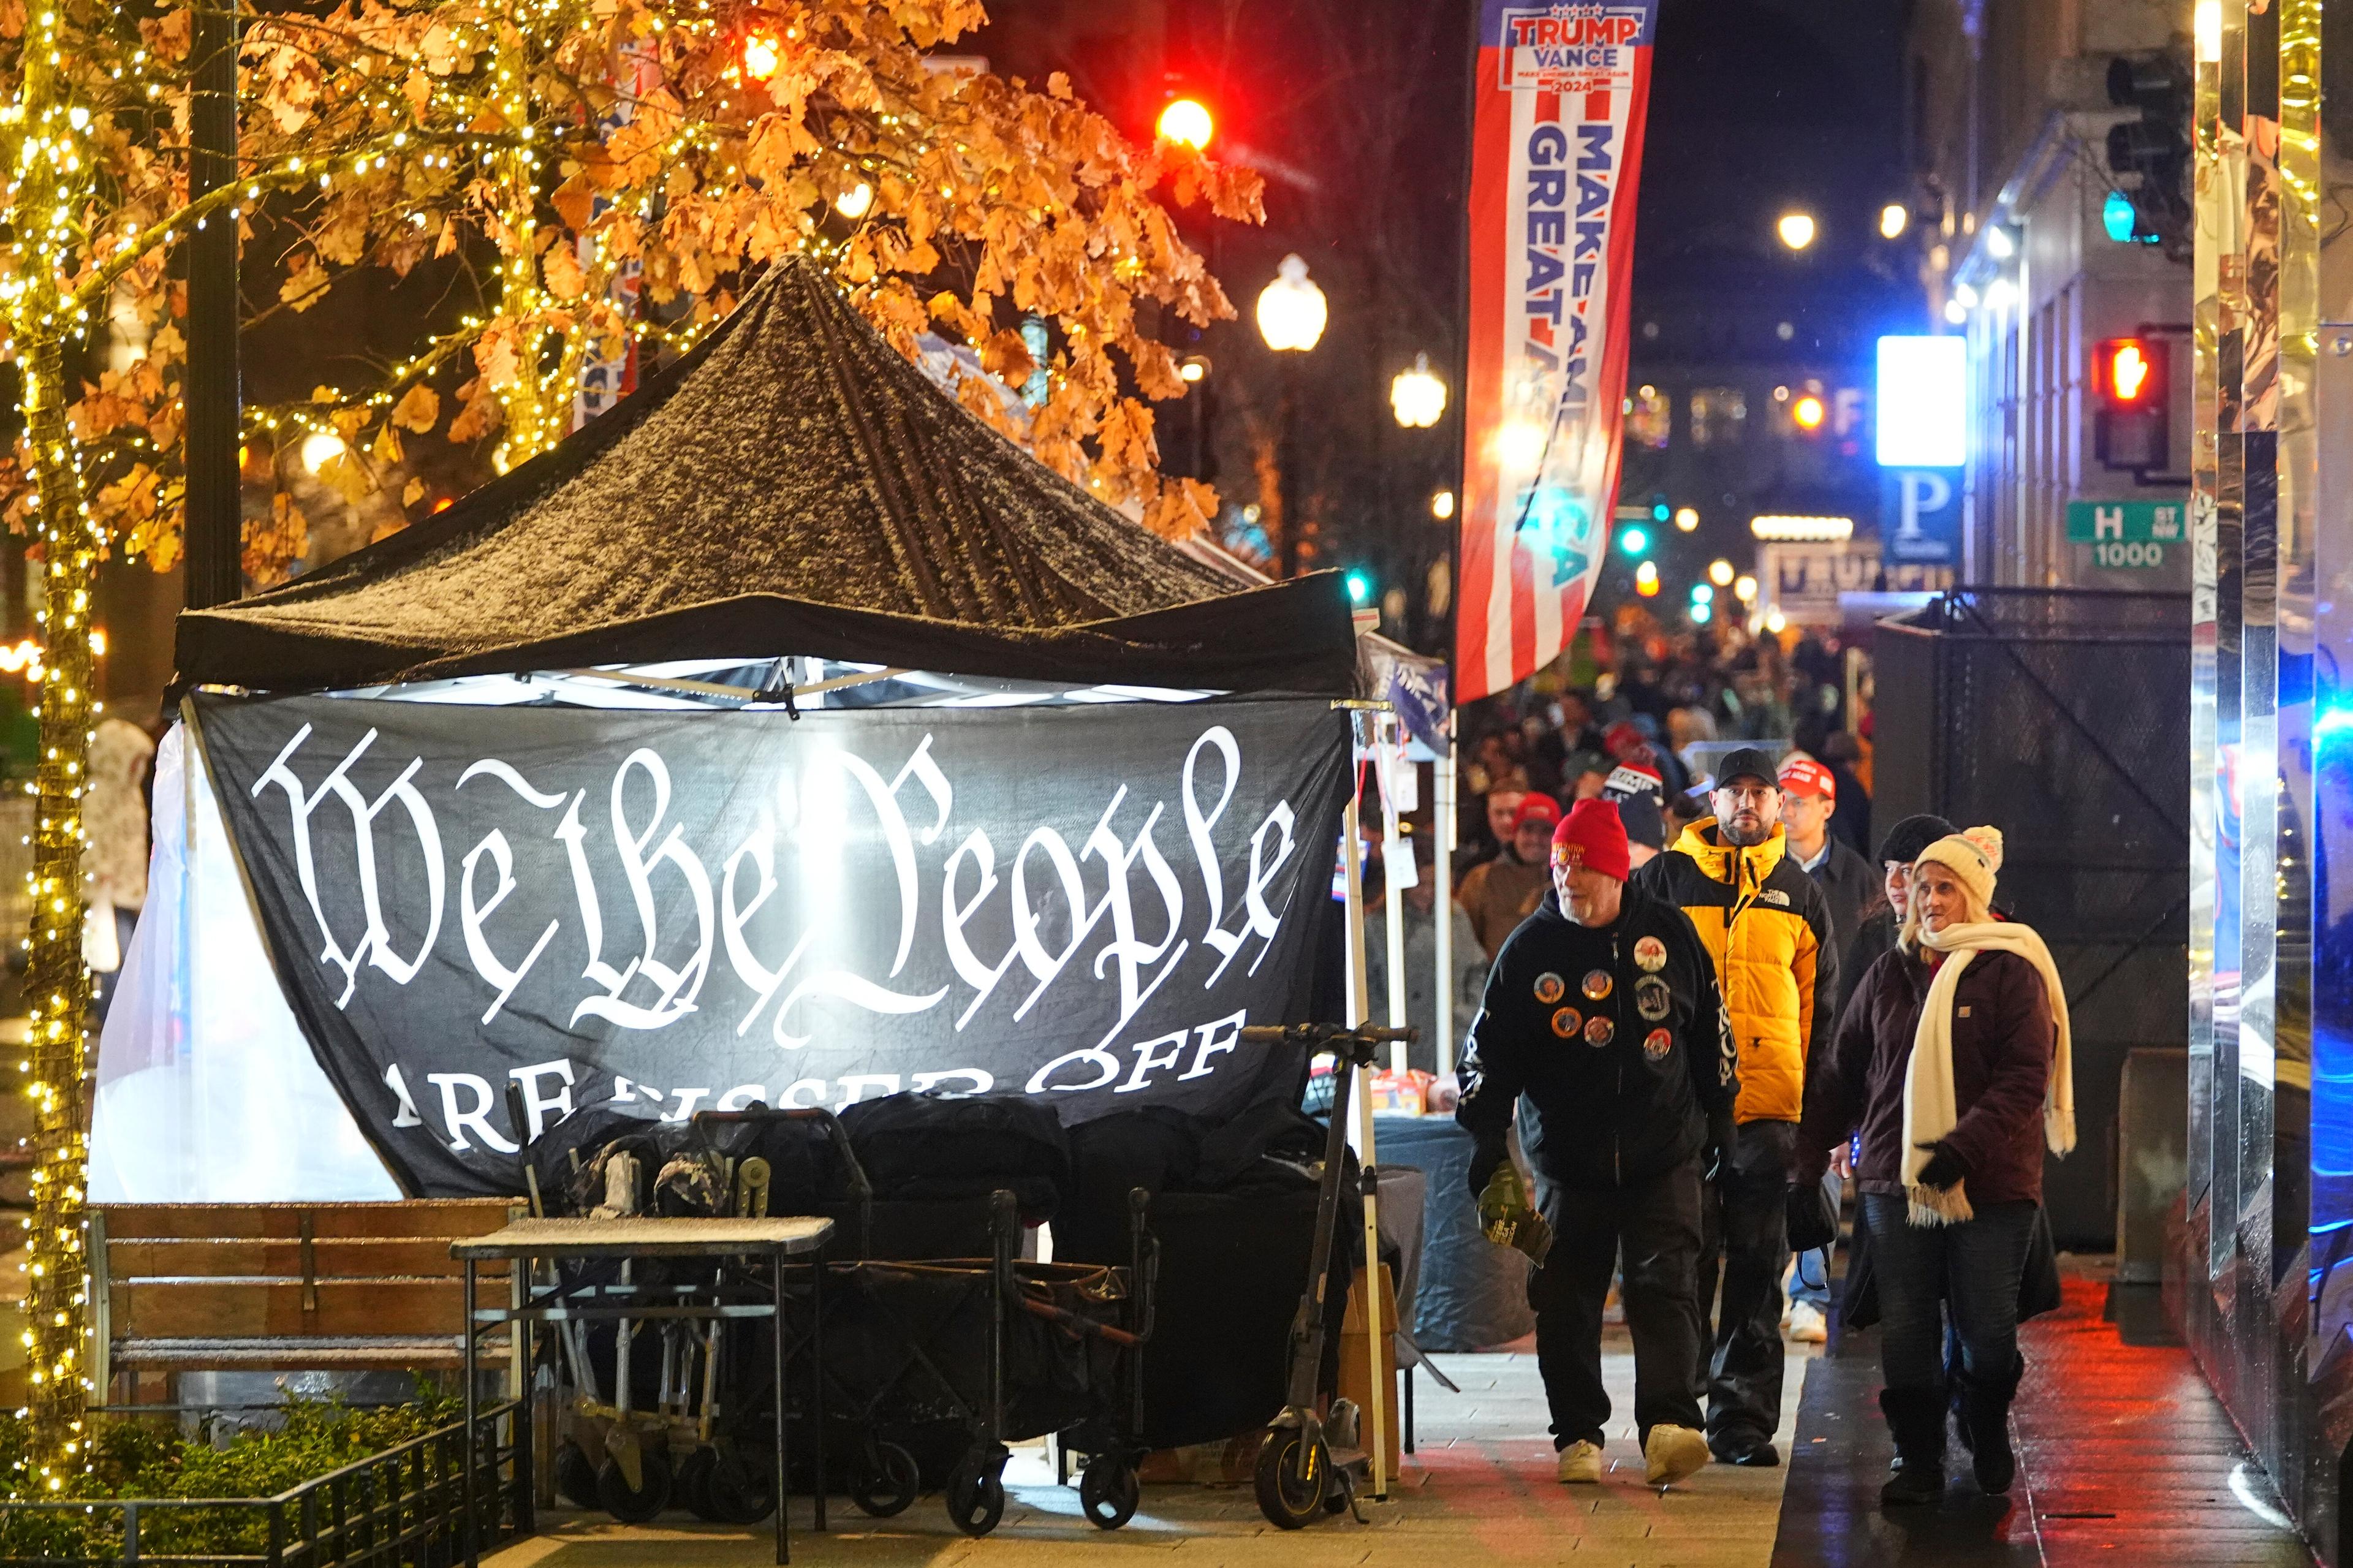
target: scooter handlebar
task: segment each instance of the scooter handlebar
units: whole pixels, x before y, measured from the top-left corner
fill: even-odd
[[[1307,1023],[1278,1026],[1245,1026],[1238,1032],[1240,1042],[1256,1045],[1300,1044],[1322,1047],[1338,1043],[1380,1044],[1418,1042],[1419,1036],[1418,1028],[1364,1026],[1354,1027],[1325,1023]]]

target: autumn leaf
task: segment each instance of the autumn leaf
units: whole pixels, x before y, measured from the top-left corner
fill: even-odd
[[[558,244],[550,248],[542,260],[543,275],[549,291],[560,300],[572,300],[581,298],[587,289],[587,278],[574,247],[568,244]]]
[[[298,311],[305,310],[321,300],[332,285],[332,277],[308,252],[297,258],[280,289],[280,298]]]
[[[393,425],[417,434],[428,433],[438,422],[439,416],[439,396],[430,386],[419,384],[411,387],[396,406],[392,415]]]

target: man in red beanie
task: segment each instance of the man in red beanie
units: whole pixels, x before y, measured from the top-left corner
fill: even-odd
[[[1505,1159],[1517,1101],[1525,1095],[1534,1111],[1525,1136],[1553,1247],[1529,1285],[1561,1482],[1599,1482],[1610,1405],[1601,1380],[1599,1349],[1604,1303],[1622,1250],[1625,1310],[1636,1357],[1635,1414],[1650,1485],[1673,1484],[1704,1466],[1709,1458],[1692,1373],[1702,1342],[1695,1273],[1702,1243],[1702,1178],[1710,1153],[1730,1142],[1737,1058],[1710,959],[1680,909],[1630,885],[1627,831],[1612,802],[1580,800],[1552,836],[1550,890],[1501,947],[1464,1052],[1458,1120],[1479,1141],[1469,1175],[1473,1201]]]

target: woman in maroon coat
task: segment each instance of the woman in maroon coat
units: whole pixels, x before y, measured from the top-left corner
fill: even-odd
[[[1897,1468],[1883,1490],[1883,1504],[1933,1503],[1942,1495],[1947,1410],[1940,1304],[1948,1305],[1961,1349],[1962,1404],[1979,1486],[1989,1494],[2008,1490],[2014,1470],[2006,1418],[2021,1368],[2017,1348],[2019,1284],[2042,1188],[2044,1147],[2063,1155],[2074,1142],[2064,994],[2042,942],[2030,928],[1990,915],[2001,837],[1985,827],[1933,842],[1915,863],[1912,897],[1897,946],[1871,966],[1842,1016],[1827,1060],[1813,1065],[1801,1123],[1798,1180],[1818,1179],[1832,1150],[1860,1128],[1859,1189],[1870,1229],[1882,1313],[1883,1409],[1897,1444]]]

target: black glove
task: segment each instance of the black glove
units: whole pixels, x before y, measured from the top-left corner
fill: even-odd
[[[1472,1154],[1468,1172],[1469,1190],[1475,1202],[1484,1192],[1495,1173],[1508,1157],[1507,1142],[1504,1137],[1480,1139]]]
[[[1967,1164],[1947,1142],[1939,1142],[1915,1145],[1921,1149],[1931,1151],[1931,1157],[1921,1170],[1918,1179],[1923,1184],[1938,1189],[1947,1189],[1962,1180],[1967,1174]]]
[[[1705,1146],[1703,1152],[1704,1178],[1714,1182],[1728,1174],[1736,1146],[1736,1126],[1732,1113],[1729,1110],[1709,1115]]]

